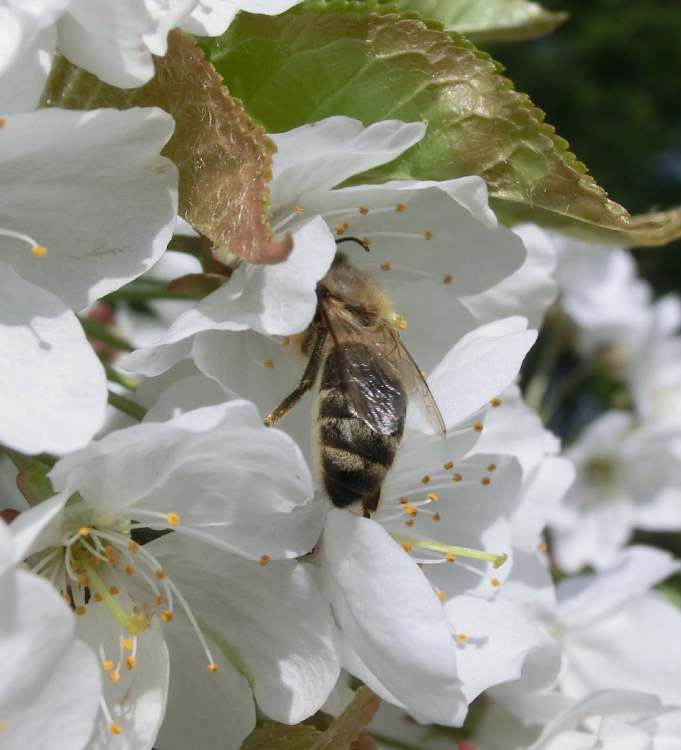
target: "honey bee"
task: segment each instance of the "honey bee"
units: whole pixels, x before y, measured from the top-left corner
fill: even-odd
[[[317,286],[317,307],[314,319],[301,338],[301,351],[309,359],[298,386],[264,420],[270,427],[291,410],[303,395],[314,386],[321,374],[315,426],[322,478],[327,494],[335,506],[342,508],[360,502],[365,518],[378,508],[383,480],[393,463],[404,431],[409,396],[419,397],[432,424],[444,435],[446,426],[423,375],[401,341],[390,302],[381,287],[368,273],[353,266],[344,253],[337,253],[330,269]],[[367,248],[359,239],[347,237],[336,242],[354,241]]]

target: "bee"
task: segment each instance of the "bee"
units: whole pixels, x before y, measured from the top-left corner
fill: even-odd
[[[381,287],[370,274],[353,266],[345,254],[338,252],[327,273],[317,285],[317,309],[312,322],[301,338],[301,351],[309,359],[298,385],[265,419],[265,424],[270,427],[289,412],[306,392],[314,387],[321,373],[315,425],[321,475],[327,494],[335,506],[344,507],[359,503],[366,518],[378,508],[382,484],[393,463],[403,435],[409,396],[418,396],[432,423],[441,434],[445,434],[444,422],[423,375],[403,344],[396,326],[391,304]],[[366,250],[366,245],[358,239],[348,237],[338,241],[355,241]]]

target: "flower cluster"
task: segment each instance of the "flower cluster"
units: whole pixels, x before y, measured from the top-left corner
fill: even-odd
[[[382,170],[428,151],[435,122],[387,117],[311,116],[301,125],[266,135],[252,123],[233,140],[266,142],[243,194],[226,198],[214,179],[204,202],[241,205],[245,225],[255,182],[268,182],[260,218],[285,253],[276,263],[250,262],[219,242],[196,218],[196,188],[214,152],[184,153],[185,113],[172,96],[153,100],[173,29],[226,40],[234,18],[282,15],[296,0],[0,1],[0,157],[4,188],[0,195],[0,340],[4,355],[0,386],[0,749],[238,750],[250,735],[256,748],[325,735],[324,746],[347,750],[362,731],[366,746],[537,750],[620,747],[672,747],[681,726],[679,611],[656,587],[681,568],[667,551],[629,542],[632,531],[681,529],[681,425],[675,415],[681,394],[681,305],[675,297],[655,301],[626,251],[578,242],[529,224],[505,227],[490,206],[486,168],[447,177],[432,163],[427,176],[403,170],[382,180]],[[619,408],[603,411],[565,448],[554,432],[572,382],[596,373],[609,377]],[[93,84],[80,109],[45,106],[65,59]],[[569,350],[577,365],[556,380],[557,361]],[[107,107],[113,89],[136,106]],[[214,160],[233,178],[231,153]],[[541,342],[530,355],[521,391],[520,371],[542,328]],[[368,694],[375,713],[351,709]],[[213,109],[197,125],[211,135]]]

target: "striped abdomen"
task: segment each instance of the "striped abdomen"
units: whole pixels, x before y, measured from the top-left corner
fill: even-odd
[[[379,358],[366,359],[368,369],[380,369],[380,378],[392,380],[394,392],[386,397],[393,399],[393,409],[399,416],[392,434],[382,434],[374,430],[362,419],[356,416],[344,390],[336,352],[332,349],[324,363],[319,393],[317,422],[319,439],[321,472],[325,487],[332,502],[340,508],[360,501],[367,512],[375,510],[379,502],[381,486],[387,472],[392,465],[403,434],[407,400],[402,384],[383,367]],[[362,343],[346,346],[367,348]]]

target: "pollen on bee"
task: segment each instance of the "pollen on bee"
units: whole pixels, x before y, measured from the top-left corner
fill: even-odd
[[[437,596],[440,601],[440,602],[444,602],[446,599],[446,593],[443,591],[438,591],[437,594]]]
[[[473,430],[477,432],[482,432],[483,430],[483,426],[482,422],[478,421],[477,421],[473,423]]]
[[[48,254],[48,250],[44,245],[36,244],[32,246],[31,251],[34,256],[40,258],[45,258]]]
[[[491,585],[495,588],[499,588],[501,584],[501,583],[498,578],[494,577],[490,580]]]
[[[214,663],[209,663],[211,664],[208,664],[207,668],[210,673],[214,673],[218,672],[220,668],[218,664]]]
[[[167,523],[170,525],[175,526],[179,525],[181,523],[181,519],[180,515],[175,512],[169,512],[166,516]]]
[[[490,403],[493,408],[497,408],[501,406],[502,405],[502,401],[498,398],[493,398]]]
[[[495,463],[491,463],[487,465],[486,470],[489,472],[493,472],[496,470],[497,466]]]
[[[172,621],[173,617],[173,613],[168,610],[166,610],[162,612],[161,617],[163,621],[167,623]]]
[[[337,235],[341,235],[345,233],[348,229],[350,224],[346,223],[340,223],[335,225],[335,230]]]
[[[269,564],[270,563],[272,559],[270,555],[266,554],[262,554],[259,559],[259,563],[261,566],[265,566]]]
[[[132,656],[128,656],[126,660],[126,665],[128,670],[131,670],[135,668],[136,664],[136,657]]]
[[[135,574],[135,569],[133,565],[128,563],[125,567],[124,571],[127,576],[131,576]]]
[[[365,205],[363,205],[358,207],[358,210],[360,214],[365,215],[369,213],[369,207]]]
[[[446,274],[442,279],[443,284],[448,285],[450,285],[453,281],[454,277],[450,274]]]
[[[423,235],[424,239],[428,241],[433,239],[433,232],[428,229],[424,231]]]
[[[114,666],[114,662],[111,660],[105,660],[102,662],[102,666],[103,670],[108,672],[112,670]]]
[[[443,465],[444,470],[450,470],[454,467],[454,463],[453,461],[449,461]]]
[[[426,495],[426,499],[430,502],[436,502],[440,499],[439,498],[438,494],[435,492],[430,492]]]
[[[400,213],[405,211],[407,207],[403,202],[398,202],[395,207],[396,212]]]
[[[446,562],[450,563],[454,563],[456,561],[456,557],[453,553],[449,552],[445,554],[445,558]]]
[[[391,263],[387,261],[380,264],[380,267],[382,271],[386,272],[391,270]]]
[[[273,369],[275,365],[272,359],[268,359],[263,362],[263,367],[264,367],[268,369]]]
[[[463,478],[461,473],[454,473],[452,476],[452,481],[457,482],[463,481],[462,480]]]
[[[408,542],[405,542],[401,544],[402,549],[407,553],[411,552],[411,551],[413,547],[412,543]]]
[[[123,732],[121,726],[113,722],[110,726],[110,731],[112,735],[119,735]]]
[[[402,505],[404,513],[412,517],[416,516],[418,512],[416,506],[409,502]]]
[[[108,674],[109,680],[114,684],[120,681],[120,673],[117,671],[110,671]]]
[[[491,483],[491,478],[485,476],[480,479],[480,481],[481,485],[485,486],[489,486]]]
[[[79,616],[84,616],[86,613],[86,608],[83,606],[79,606],[75,608],[75,614]]]
[[[428,484],[431,480],[430,476],[426,474],[427,475],[423,475],[420,480],[421,484]]]

